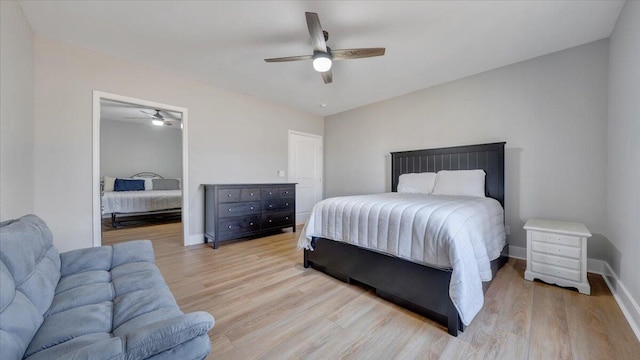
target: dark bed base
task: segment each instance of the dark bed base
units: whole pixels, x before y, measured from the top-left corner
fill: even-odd
[[[116,216],[123,216],[127,217],[131,216],[140,217],[146,216],[149,217],[153,216],[153,219],[157,219],[157,217],[172,217],[181,216],[181,208],[174,209],[170,209],[162,210],[147,212],[125,213],[111,213],[111,224],[112,228],[116,229],[122,225],[123,220],[118,220]],[[140,220],[140,218],[133,220],[124,220],[127,221],[136,221]]]
[[[304,268],[312,267],[348,283],[355,281],[375,288],[377,295],[385,299],[398,304],[410,310],[439,322],[448,328],[449,335],[457,336],[459,331],[463,331],[464,327],[454,306],[449,296],[449,285],[451,277],[451,270],[434,268],[419,264],[381,253],[371,251],[349,244],[321,238],[313,238],[312,243],[314,251],[304,250]],[[506,246],[499,258],[491,262],[493,276],[506,263],[508,255]],[[491,282],[487,282],[482,285],[485,292]]]

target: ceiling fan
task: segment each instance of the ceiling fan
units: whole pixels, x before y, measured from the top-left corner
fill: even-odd
[[[385,48],[368,48],[346,49],[332,50],[325,44],[329,37],[328,32],[323,30],[320,24],[319,18],[316,13],[307,12],[305,13],[307,25],[314,51],[312,55],[307,55],[286,57],[263,59],[267,62],[282,62],[306,60],[313,60],[313,66],[316,71],[320,72],[325,84],[332,83],[332,73],[331,69],[333,61],[354,59],[381,56],[385,54]]]
[[[173,116],[169,113],[165,112],[164,116],[160,113],[164,110],[154,109],[155,113],[153,114],[147,112],[142,110],[138,110],[148,117],[123,117],[126,119],[152,119],[152,124],[159,126],[174,126],[169,120],[174,120],[181,121],[181,119]]]

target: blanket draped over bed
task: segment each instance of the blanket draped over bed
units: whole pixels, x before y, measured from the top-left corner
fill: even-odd
[[[113,191],[105,192],[102,199],[103,213],[125,213],[146,212],[181,208],[182,204],[182,190],[153,190],[151,191]]]
[[[498,201],[491,198],[393,193],[329,198],[315,205],[298,241],[298,248],[312,249],[310,240],[315,236],[347,243],[385,253],[414,262],[452,270],[449,295],[464,324],[468,325],[482,307],[484,300],[482,282],[492,280],[490,261],[498,258],[506,240],[504,230],[503,209]]]

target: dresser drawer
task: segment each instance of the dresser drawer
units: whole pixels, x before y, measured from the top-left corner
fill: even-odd
[[[534,252],[531,252],[531,259],[535,262],[552,265],[559,266],[576,270],[580,271],[580,260],[561,257]]]
[[[225,240],[235,238],[254,231],[259,230],[260,226],[260,220],[258,216],[246,216],[248,217],[229,218],[225,219],[221,219],[219,225],[219,234],[220,240]]]
[[[237,203],[223,203],[219,205],[219,218],[223,218],[256,214],[260,214],[260,202],[241,202]]]
[[[545,264],[538,263],[534,261],[531,266],[532,271],[540,274],[544,274],[573,281],[579,282],[581,279],[581,272],[577,270],[570,269],[559,267],[553,265]]]
[[[580,248],[576,247],[572,247],[542,242],[536,241],[531,241],[532,251],[549,254],[574,258],[578,259],[581,257],[581,253]]]
[[[267,200],[263,201],[263,212],[275,212],[293,209],[294,205],[293,199],[274,199],[272,200]]]
[[[218,198],[220,203],[229,202],[236,202],[240,200],[240,189],[222,189],[218,190]]]
[[[289,225],[293,226],[293,212],[280,212],[276,213],[266,214],[262,216],[262,228],[265,229],[273,227],[280,227],[284,225]]]
[[[240,196],[240,201],[257,201],[261,199],[261,190],[259,189],[241,189]]]
[[[288,187],[283,187],[279,188],[280,199],[281,198],[294,198],[295,196],[295,188],[291,186],[286,186]]]
[[[279,199],[280,197],[280,192],[278,188],[263,188],[261,192],[262,200]]]
[[[532,231],[531,234],[532,240],[537,241],[541,241],[549,243],[553,243],[557,244],[577,247],[580,246],[580,238],[573,236],[569,236],[557,234]]]

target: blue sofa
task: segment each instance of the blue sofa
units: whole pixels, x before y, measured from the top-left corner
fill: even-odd
[[[48,359],[203,359],[210,353],[211,345],[207,332],[214,326],[214,318],[207,312],[182,313],[155,263],[151,242],[147,240],[135,241],[109,246],[76,250],[59,254],[52,242],[52,235],[46,224],[37,216],[28,215],[18,219],[0,223],[0,360],[23,359],[35,360]]]

